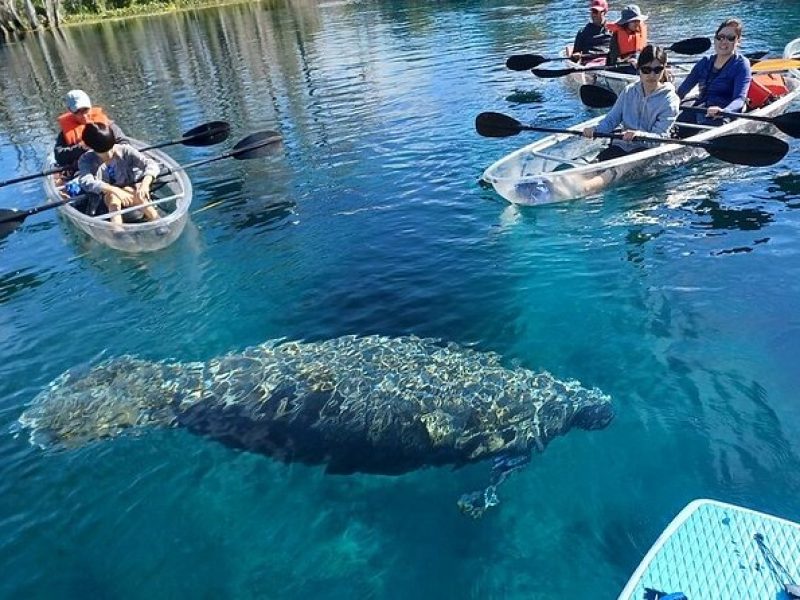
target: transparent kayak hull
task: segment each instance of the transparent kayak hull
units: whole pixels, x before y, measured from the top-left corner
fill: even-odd
[[[556,134],[545,137],[502,158],[487,168],[481,178],[493,186],[496,192],[511,203],[523,205],[539,205],[579,198],[594,194],[620,182],[651,178],[686,164],[709,156],[703,149],[674,144],[659,144],[642,152],[599,163],[590,162],[608,142],[601,140],[589,140],[583,137],[565,134]],[[688,139],[701,142],[732,133],[747,133],[774,130],[770,124],[742,119],[735,119],[725,125],[704,131]],[[800,71],[791,71],[784,74],[790,92],[771,104],[749,114],[771,116],[784,113],[800,94]],[[786,57],[800,55],[800,38],[788,44],[784,53]],[[580,132],[587,126],[594,126],[601,120],[602,116],[568,128]]]
[[[192,199],[192,186],[189,178],[184,171],[178,170],[180,165],[165,153],[159,150],[150,150],[146,153],[160,164],[163,169],[173,169],[173,174],[164,186],[154,196],[154,200],[167,199],[167,201],[157,204],[159,212],[164,216],[155,221],[114,225],[106,218],[88,216],[68,204],[58,208],[61,215],[75,227],[97,241],[111,248],[125,252],[150,252],[162,249],[173,243],[181,234],[187,222],[189,209]],[[48,177],[45,182],[45,190],[50,200],[61,200],[62,196],[58,188],[59,182],[58,177]],[[141,149],[147,145],[143,142],[131,139],[131,145]],[[52,155],[47,162],[46,169],[55,166]]]

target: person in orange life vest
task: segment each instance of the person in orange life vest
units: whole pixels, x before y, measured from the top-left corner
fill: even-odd
[[[608,23],[606,27],[612,35],[607,65],[613,65],[622,60],[627,60],[632,66],[636,64],[636,54],[642,50],[647,44],[647,26],[645,22],[649,17],[643,14],[638,5],[632,4],[623,8],[620,19],[614,23]]]
[[[160,173],[159,164],[127,143],[117,143],[111,127],[101,123],[89,123],[84,128],[82,140],[92,151],[83,154],[79,161],[80,172],[78,178],[78,183],[84,192],[102,195],[109,212],[115,212],[127,207],[143,205],[150,201],[150,185]],[[153,205],[146,205],[142,210],[143,217],[149,221],[157,220],[160,216]],[[123,223],[123,216],[118,214],[110,217],[111,223],[118,225]]]
[[[75,89],[68,92],[65,99],[68,111],[64,113],[57,118],[60,130],[55,142],[54,157],[57,164],[73,171],[77,170],[77,164],[80,157],[89,149],[82,143],[82,136],[85,126],[89,123],[103,123],[111,128],[117,140],[121,142],[127,141],[125,134],[106,114],[101,107],[92,106],[89,96],[82,90]]]
[[[586,62],[593,59],[589,56],[584,60],[581,55],[588,54],[608,54],[611,35],[606,28],[606,15],[608,11],[608,5],[607,0],[592,0],[590,6],[590,21],[577,34],[573,43],[571,59],[577,61]]]

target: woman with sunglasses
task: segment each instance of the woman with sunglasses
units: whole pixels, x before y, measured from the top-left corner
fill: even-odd
[[[596,157],[596,161],[609,160],[649,148],[646,143],[636,142],[633,138],[638,134],[646,134],[669,137],[679,110],[679,99],[672,84],[667,81],[667,55],[664,49],[653,45],[646,45],[640,53],[637,62],[639,81],[631,83],[621,92],[612,108],[595,128],[588,127],[583,130],[584,137],[593,138],[595,133],[610,133],[621,125],[623,140],[615,140]]]
[[[717,29],[714,40],[715,55],[704,58],[697,63],[677,90],[678,96],[682,99],[698,85],[699,95],[690,106],[701,106],[707,108],[706,113],[690,112],[681,113],[680,122],[717,126],[726,122],[720,115],[721,111],[740,112],[744,110],[748,91],[752,77],[749,61],[737,52],[742,34],[742,23],[736,19],[725,19]]]

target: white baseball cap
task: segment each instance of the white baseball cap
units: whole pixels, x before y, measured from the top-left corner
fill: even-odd
[[[66,96],[66,104],[69,111],[74,113],[81,109],[87,108],[91,108],[92,106],[89,96],[82,90],[78,89],[75,89],[68,92]]]

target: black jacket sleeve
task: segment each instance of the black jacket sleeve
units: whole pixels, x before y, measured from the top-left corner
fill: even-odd
[[[54,156],[55,160],[58,165],[68,167],[76,165],[80,157],[87,149],[79,144],[71,145],[67,145],[62,131],[57,136],[54,149]]]

